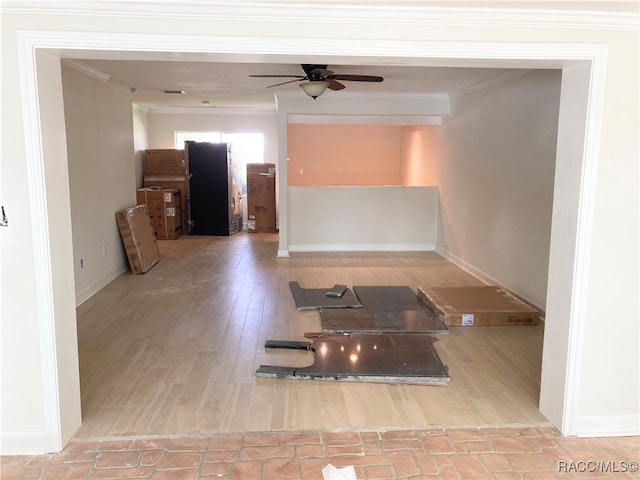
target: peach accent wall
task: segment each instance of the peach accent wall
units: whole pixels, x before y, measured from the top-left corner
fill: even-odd
[[[290,124],[288,128],[288,186],[377,186],[401,184],[400,171],[402,148],[402,127],[382,125]]]
[[[440,153],[440,126],[349,125],[289,124],[288,129],[288,186],[371,186],[394,185],[417,186],[434,186]]]
[[[400,181],[402,185],[411,186],[436,186],[436,175],[441,153],[440,146],[440,126],[406,126],[402,128],[402,154],[400,168]]]

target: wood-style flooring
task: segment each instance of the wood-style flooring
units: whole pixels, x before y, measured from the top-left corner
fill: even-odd
[[[310,365],[311,353],[288,351],[265,351],[264,344],[267,339],[305,340],[304,333],[322,331],[318,311],[297,311],[288,283],[296,279],[303,288],[323,288],[335,285],[407,285],[415,291],[419,286],[462,286],[482,283],[433,252],[328,253],[292,254],[290,258],[276,258],[278,235],[242,233],[229,237],[184,236],[177,240],[159,242],[162,260],[145,275],[123,274],[77,308],[83,424],[76,434],[77,439],[149,435],[202,434],[278,431],[421,429],[437,426],[547,425],[546,419],[538,410],[543,326],[452,328],[449,335],[441,335],[435,346],[444,364],[448,366],[451,382],[448,386],[399,385],[255,378],[255,371],[260,364]]]

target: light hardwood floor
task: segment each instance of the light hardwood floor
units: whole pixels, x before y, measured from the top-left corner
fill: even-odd
[[[292,254],[290,258],[276,258],[277,235],[240,233],[231,237],[183,237],[178,240],[160,242],[162,260],[145,275],[122,275],[77,308],[83,423],[75,438],[96,438],[116,436],[266,431],[422,428],[435,426],[546,425],[547,421],[537,408],[538,400],[543,326],[452,328],[450,335],[441,335],[435,345],[442,361],[448,366],[452,382],[447,387],[255,378],[255,369],[261,364],[303,365],[311,363],[311,354],[288,351],[273,353],[263,348],[267,339],[304,340],[304,333],[322,331],[318,311],[298,312],[287,282],[297,279],[303,288],[322,288],[337,285],[407,285],[415,291],[419,286],[461,286],[481,283],[434,252]]]

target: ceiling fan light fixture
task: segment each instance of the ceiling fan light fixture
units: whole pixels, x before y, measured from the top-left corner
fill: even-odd
[[[306,94],[315,100],[318,96],[322,95],[329,85],[329,82],[323,81],[305,81],[298,84],[303,90]]]

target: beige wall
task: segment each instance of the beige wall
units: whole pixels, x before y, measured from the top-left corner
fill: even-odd
[[[81,303],[128,268],[115,218],[116,211],[135,205],[136,167],[134,148],[132,100],[130,88],[113,80],[102,82],[68,67],[62,66],[65,122],[66,126],[74,256],[75,287],[77,303]]]
[[[136,187],[143,187],[144,165],[144,152],[149,146],[149,118],[148,111],[133,104],[133,136],[135,159],[135,181]]]
[[[437,169],[437,181],[440,188],[441,211],[438,246],[440,253],[461,263],[489,283],[504,285],[544,310],[546,303],[546,296],[561,74],[558,70],[540,70],[452,100],[452,115],[443,128],[443,158]]]

